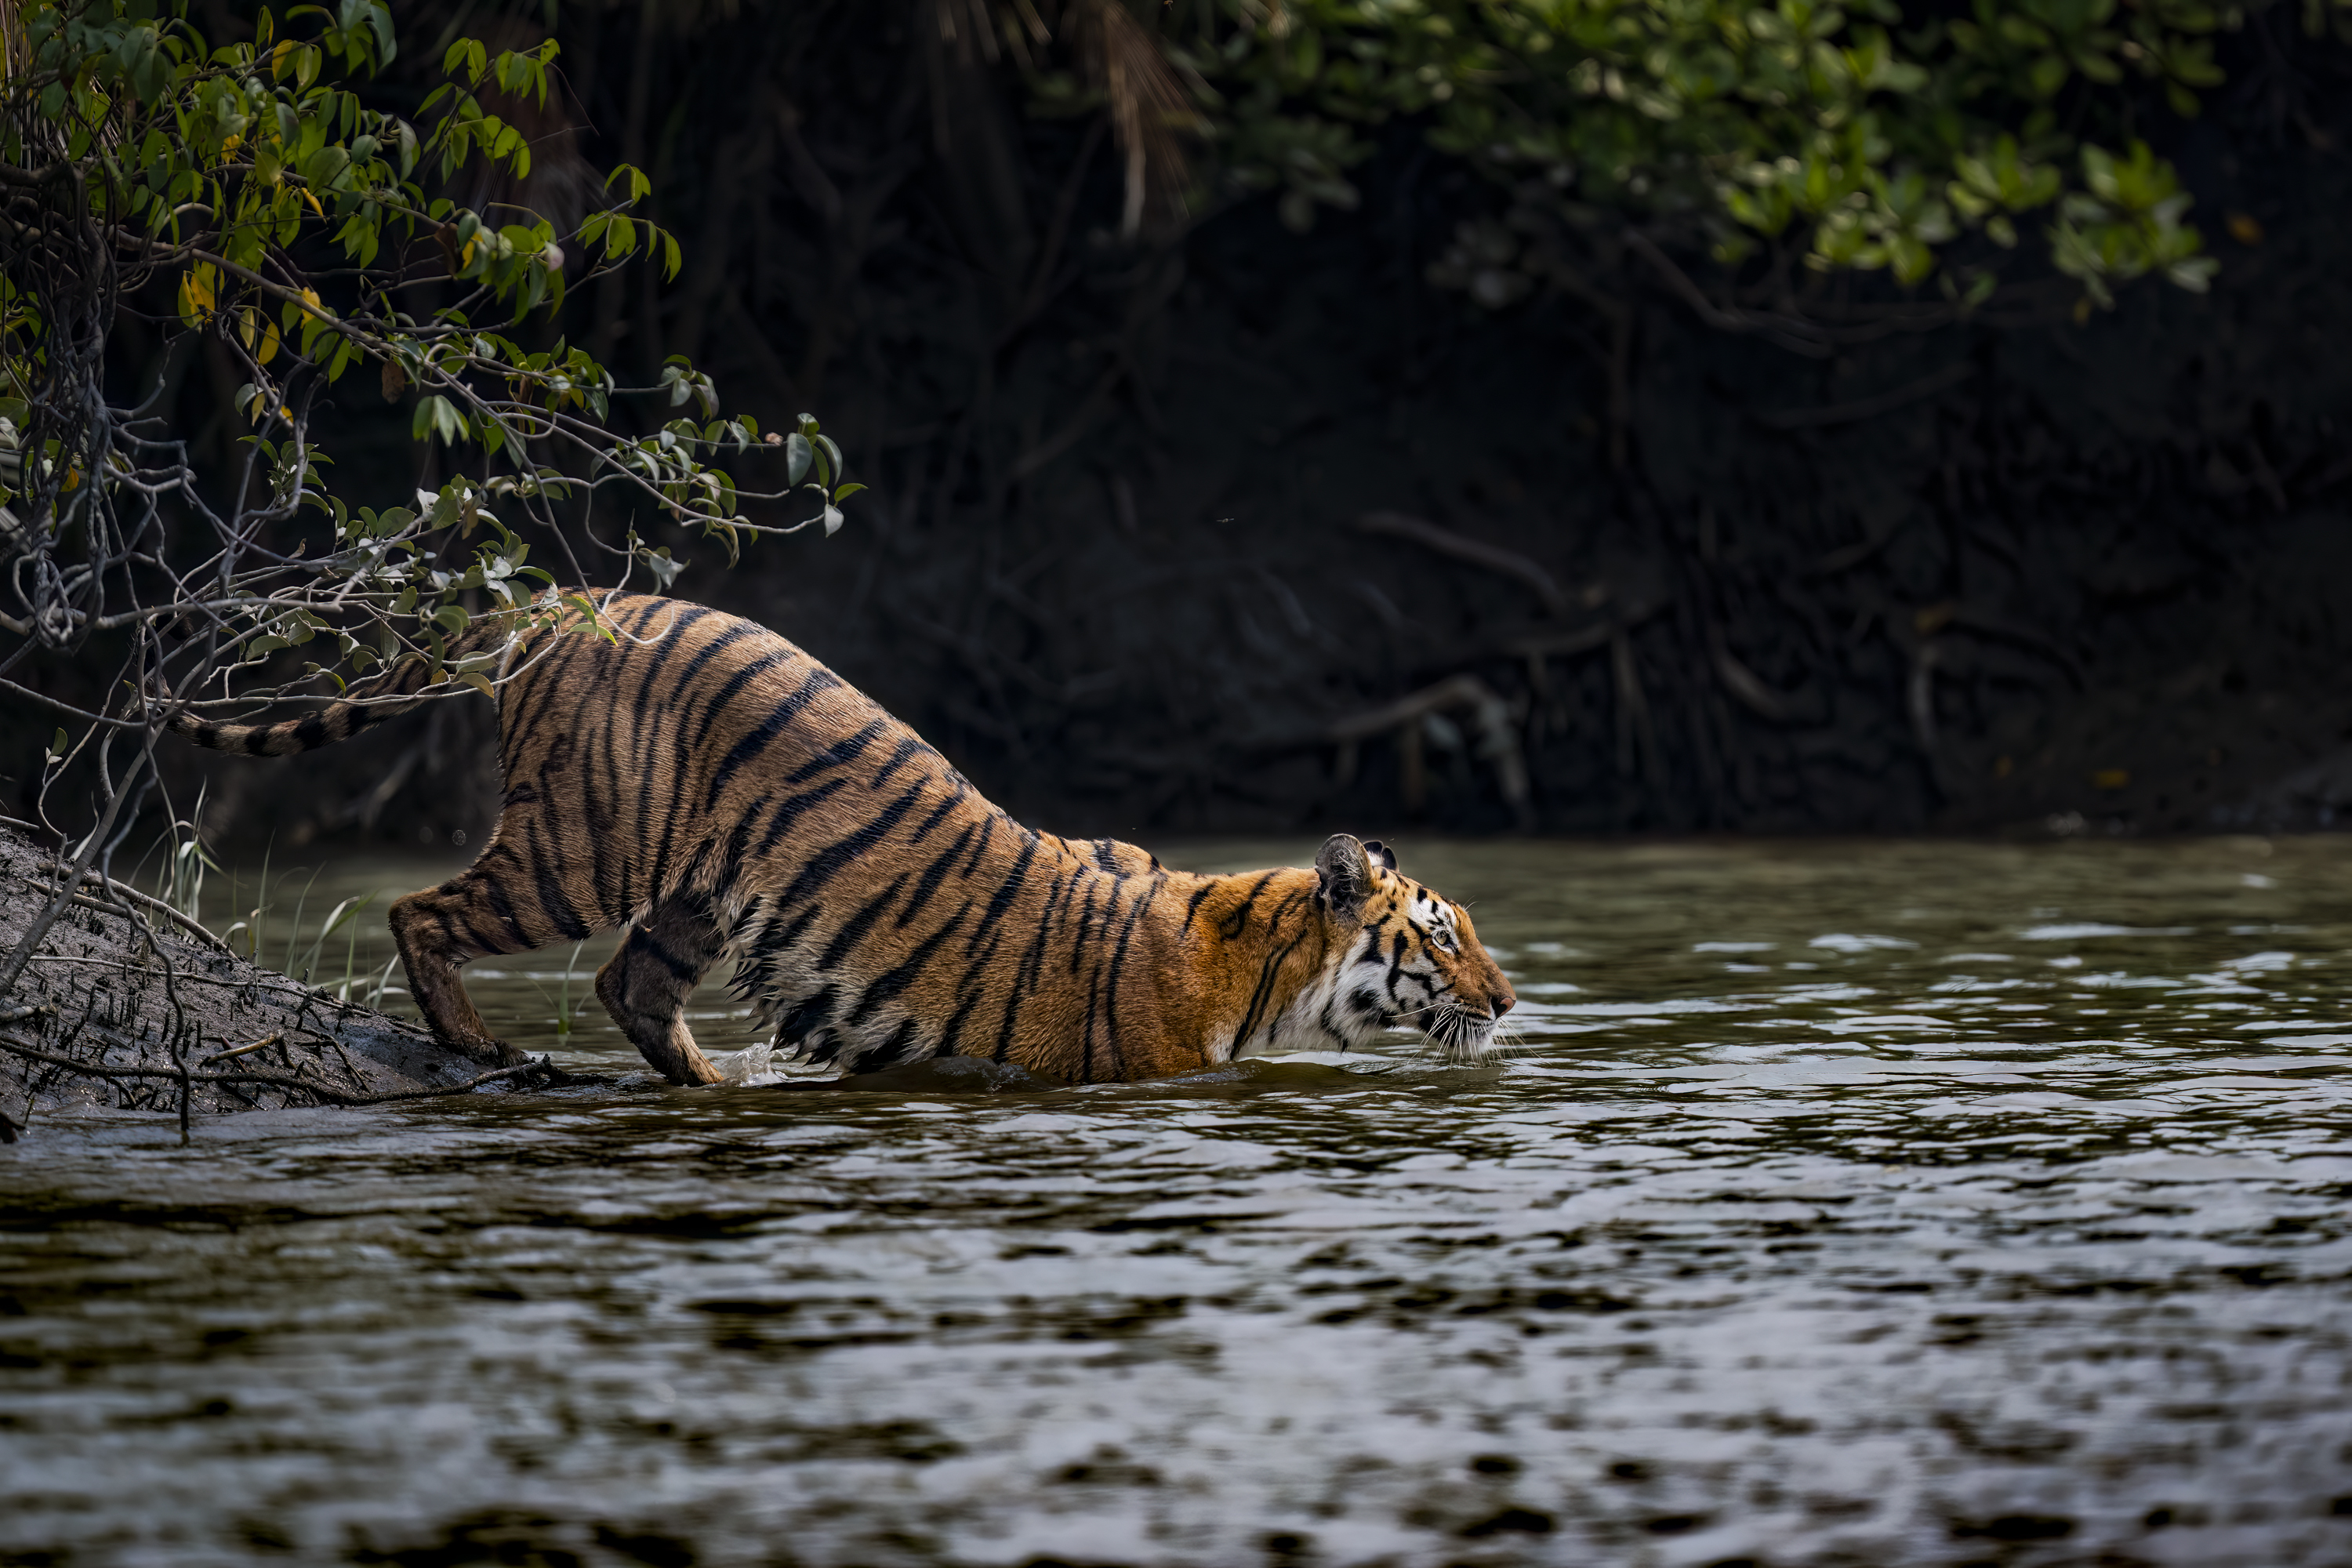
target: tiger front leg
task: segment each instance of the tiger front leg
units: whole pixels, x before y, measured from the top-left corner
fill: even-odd
[[[613,1018],[651,1067],[673,1084],[712,1084],[724,1079],[694,1040],[682,1015],[685,1000],[720,953],[724,938],[706,901],[689,896],[663,904],[631,933],[596,976],[596,992]]]
[[[412,994],[437,1039],[490,1068],[518,1066],[529,1060],[528,1054],[492,1035],[470,1000],[457,971],[463,963],[486,952],[521,951],[521,947],[484,943],[466,918],[471,900],[463,877],[439,887],[408,895],[392,904],[390,921]]]

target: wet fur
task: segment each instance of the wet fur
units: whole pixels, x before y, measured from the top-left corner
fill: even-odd
[[[860,1073],[936,1055],[981,1056],[1076,1082],[1152,1079],[1255,1053],[1353,1047],[1399,1022],[1416,1026],[1457,1060],[1483,1056],[1514,995],[1462,910],[1396,871],[1393,854],[1340,835],[1325,845],[1316,866],[1213,878],[1168,870],[1144,850],[1111,840],[1072,841],[1016,825],[909,730],[791,643],[753,623],[680,601],[615,594],[602,602],[610,638],[570,616],[551,629],[482,624],[458,651],[499,651],[503,813],[476,863],[455,879],[395,901],[391,921],[415,998],[439,1037],[486,1062],[522,1059],[487,1030],[457,973],[472,957],[538,948],[625,925],[629,934],[597,976],[598,997],[651,1066],[676,1083],[718,1079],[682,1019],[683,1002],[710,969],[731,959],[737,992],[801,1058]],[[337,741],[425,699],[423,672],[412,664],[307,718],[268,725],[227,725],[181,715],[173,727],[199,743],[242,754],[282,756]]]

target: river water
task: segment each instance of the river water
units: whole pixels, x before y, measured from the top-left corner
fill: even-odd
[[[2149,843],[1405,843],[1406,868],[1465,901],[1521,994],[1519,1053],[1491,1068],[1446,1070],[1413,1056],[1290,1058],[1154,1085],[1035,1092],[919,1074],[846,1091],[793,1084],[683,1091],[646,1083],[599,1011],[558,1034],[602,952],[557,950],[475,977],[493,1026],[606,1082],[559,1091],[205,1121],[184,1151],[165,1120],[115,1112],[41,1122],[0,1163],[0,1561],[13,1563],[1586,1564],[2352,1564],[2352,838]],[[362,887],[405,891],[442,867],[350,864],[310,889],[310,915]],[[1307,842],[1180,846],[1167,858],[1202,869],[1305,861]],[[717,994],[696,1025],[715,1049],[746,1043]],[[382,963],[380,899],[350,962]]]

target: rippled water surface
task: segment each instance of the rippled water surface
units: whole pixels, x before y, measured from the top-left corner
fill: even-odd
[[[1442,1071],[1412,1057],[1292,1058],[1147,1087],[979,1094],[920,1078],[857,1090],[648,1086],[600,1013],[557,1035],[602,952],[547,952],[475,981],[486,1014],[511,1037],[616,1081],[554,1092],[201,1122],[192,1149],[162,1120],[115,1113],[41,1123],[0,1163],[0,1561],[623,1563],[2352,1564],[2352,840],[2142,844],[1411,844],[1407,869],[1466,900],[1522,994],[1523,1050],[1496,1068]],[[1192,846],[1169,858],[1208,869],[1305,860],[1307,843]],[[335,870],[310,899],[421,885],[438,867]],[[697,1026],[715,1049],[745,1043],[715,994]],[[355,966],[385,957],[373,911]]]

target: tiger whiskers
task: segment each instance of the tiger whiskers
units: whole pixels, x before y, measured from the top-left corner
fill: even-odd
[[[1411,1009],[1396,1015],[1395,1021],[1417,1028],[1446,1065],[1476,1065],[1496,1053],[1502,1038],[1500,1020],[1469,1012],[1449,999],[1442,999],[1417,1009]]]

